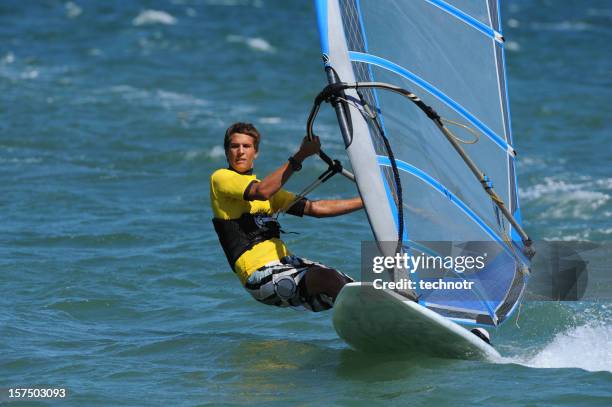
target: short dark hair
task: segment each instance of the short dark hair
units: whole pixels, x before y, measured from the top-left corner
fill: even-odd
[[[259,142],[261,137],[259,132],[252,123],[236,122],[229,126],[225,133],[224,142],[224,148],[226,152],[229,148],[231,135],[237,133],[245,134],[250,136],[254,138],[254,143],[255,151],[258,151]]]

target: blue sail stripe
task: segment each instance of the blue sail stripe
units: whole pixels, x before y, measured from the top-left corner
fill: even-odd
[[[461,200],[438,181],[421,170],[403,161],[396,159],[395,161],[398,168],[415,176],[431,186],[437,191],[449,198],[450,201],[458,207],[485,232],[503,247],[506,252],[513,258],[516,259],[515,254],[510,250],[506,244],[490,226],[483,220],[470,208]],[[388,157],[377,155],[377,161],[379,165],[391,166],[391,163]]]
[[[508,154],[514,155],[514,150],[504,139],[499,136],[472,114],[452,99],[429,83],[406,69],[390,61],[380,57],[355,51],[349,51],[349,58],[355,62],[361,62],[375,65],[395,73],[413,82],[426,90],[443,102],[462,116],[493,141]]]
[[[441,0],[424,0],[426,1],[460,20],[465,23],[469,26],[475,29],[493,39],[497,40],[496,36],[496,32],[492,28],[457,8]],[[496,41],[496,43],[501,44],[500,42]]]

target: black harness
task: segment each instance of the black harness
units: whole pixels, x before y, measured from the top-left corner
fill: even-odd
[[[236,219],[223,220],[216,218],[213,219],[213,223],[223,249],[229,263],[233,270],[236,261],[242,254],[253,247],[257,244],[275,238],[280,238],[281,227],[276,218],[266,213],[257,213],[253,214],[247,213]],[[306,200],[302,199],[287,212],[297,216],[302,216]]]

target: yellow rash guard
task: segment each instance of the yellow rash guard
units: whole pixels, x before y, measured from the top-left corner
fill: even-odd
[[[232,169],[219,169],[212,174],[210,180],[210,193],[211,205],[214,217],[213,222],[219,235],[220,241],[232,268],[239,278],[243,285],[251,274],[259,268],[273,261],[278,260],[291,254],[283,242],[278,238],[272,238],[256,243],[246,251],[239,250],[239,256],[232,265],[232,249],[228,247],[237,240],[245,237],[238,234],[234,236],[222,236],[218,228],[218,224],[231,223],[238,225],[237,221],[245,214],[264,214],[271,215],[291,203],[296,198],[294,194],[282,189],[273,195],[270,200],[264,201],[255,200],[251,201],[244,198],[252,184],[259,181],[251,171],[247,173],[240,173]],[[302,217],[305,200],[287,212]]]

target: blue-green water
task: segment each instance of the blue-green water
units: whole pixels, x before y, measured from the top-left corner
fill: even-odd
[[[226,125],[237,120],[253,121],[264,134],[256,171],[261,177],[278,166],[297,148],[314,95],[324,84],[313,6],[310,1],[245,0],[102,2],[78,1],[0,2],[0,269],[0,387],[65,387],[71,393],[67,400],[47,403],[61,405],[470,405],[612,405],[612,310],[609,303],[525,303],[517,325],[511,322],[493,334],[504,361],[488,362],[364,355],[348,348],[334,333],[328,313],[303,313],[263,306],[251,299],[228,268],[210,221],[208,176],[225,163],[221,141]],[[612,150],[610,146],[612,6],[608,1],[521,1],[504,2],[503,12],[514,136],[519,156],[519,177],[524,223],[536,238],[609,240],[612,235]],[[285,228],[301,232],[286,239],[292,251],[359,276],[359,241],[371,239],[364,213],[330,219],[285,219]],[[327,110],[316,125],[327,152],[345,160],[334,116]],[[313,198],[354,196],[354,186],[339,177],[315,192]],[[287,186],[298,191],[320,173],[324,166],[313,159]]]

